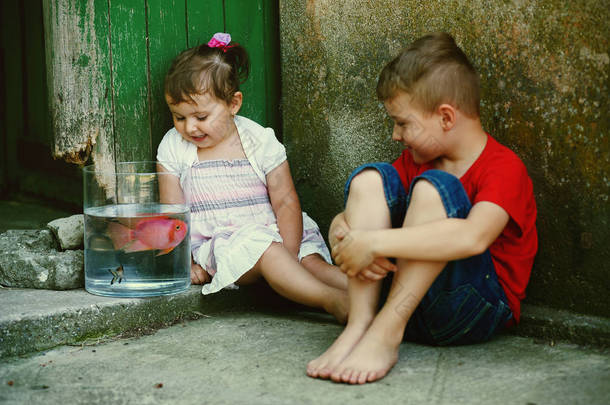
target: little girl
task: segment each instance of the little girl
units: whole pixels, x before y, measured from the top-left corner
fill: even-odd
[[[229,34],[217,33],[209,42],[184,51],[175,58],[165,78],[165,96],[175,127],[168,131],[159,145],[157,157],[158,162],[175,162],[191,166],[191,246],[192,253],[191,282],[203,285],[202,294],[213,293],[225,288],[251,283],[262,276],[275,291],[287,298],[305,305],[322,308],[343,322],[347,314],[347,277],[331,264],[330,254],[315,222],[301,211],[283,145],[275,138],[274,131],[237,114],[242,104],[243,95],[238,89],[249,73],[249,58],[244,48],[232,42]],[[168,175],[169,179],[160,185],[162,196],[166,201],[181,195],[181,180]],[[170,163],[158,164],[158,171],[172,170]]]

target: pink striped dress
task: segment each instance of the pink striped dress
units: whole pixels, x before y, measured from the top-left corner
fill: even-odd
[[[281,242],[277,221],[270,202],[266,185],[261,181],[246,158],[236,160],[215,160],[201,161],[194,164],[191,171],[192,180],[191,201],[191,241],[193,257],[212,277],[212,282],[203,286],[202,290],[204,294],[214,293],[223,288],[234,288],[234,282],[253,267],[272,242]],[[315,222],[303,212],[303,238],[299,255],[300,259],[310,254],[317,253],[330,263],[330,254]]]

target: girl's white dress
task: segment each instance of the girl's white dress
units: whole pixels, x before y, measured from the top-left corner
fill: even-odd
[[[282,242],[274,212],[270,203],[266,182],[266,175],[286,160],[285,147],[276,139],[272,128],[265,128],[245,117],[235,116],[235,122],[247,159],[198,161],[197,146],[184,140],[174,127],[166,133],[158,148],[157,158],[167,169],[172,170],[172,162],[191,167],[191,248],[194,260],[212,276],[212,281],[202,287],[202,294],[214,293],[223,288],[235,288],[234,282],[253,267],[272,242]],[[299,260],[310,254],[318,253],[330,264],[330,254],[317,225],[306,213],[302,213],[303,221],[303,237],[299,254]]]

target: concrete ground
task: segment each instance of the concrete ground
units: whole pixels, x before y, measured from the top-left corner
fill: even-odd
[[[0,344],[5,351],[0,364],[0,403],[13,404],[324,404],[348,403],[455,404],[610,404],[610,358],[606,349],[552,340],[504,334],[486,344],[458,347],[433,347],[409,343],[402,344],[399,361],[387,377],[376,383],[356,387],[308,378],[304,372],[307,362],[322,353],[340,332],[342,327],[325,314],[288,303],[278,297],[259,298],[270,291],[260,287],[220,293],[215,298],[201,297],[198,286],[178,296],[147,299],[125,299],[97,297],[83,291],[51,292],[11,289],[0,289],[1,308],[11,308],[12,316],[0,316]],[[10,355],[11,348],[29,340],[36,340],[41,347],[61,337],[68,343],[46,350],[30,349],[20,355]],[[182,310],[178,322],[162,324],[155,321]],[[115,332],[108,335],[93,332],[93,324]],[[20,294],[23,304],[17,307],[14,302]],[[79,329],[90,337],[76,337]],[[133,318],[139,319],[140,325],[134,327]],[[54,292],[58,300],[50,298]]]
[[[263,284],[234,291],[224,291],[204,297],[196,286],[179,295],[141,299],[98,297],[81,289],[65,291],[0,288],[0,404],[314,404],[338,403],[463,404],[610,404],[610,321],[526,305],[520,327],[487,343],[471,346],[441,348],[405,343],[400,347],[400,360],[390,373],[379,382],[362,386],[350,386],[308,378],[304,372],[307,362],[321,354],[342,330],[329,315],[293,304],[279,297]]]

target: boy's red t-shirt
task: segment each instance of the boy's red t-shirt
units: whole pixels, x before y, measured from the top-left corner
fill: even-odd
[[[537,212],[532,183],[524,164],[515,153],[488,135],[486,146],[480,156],[460,179],[463,186],[473,206],[480,201],[487,201],[499,205],[509,214],[510,219],[506,227],[489,248],[499,281],[505,292],[516,323],[520,317],[520,301],[524,298],[538,244],[536,227],[535,223]],[[409,151],[405,150],[393,164],[400,176],[406,191],[415,177],[425,171],[434,168],[428,163],[420,165],[415,164]]]

